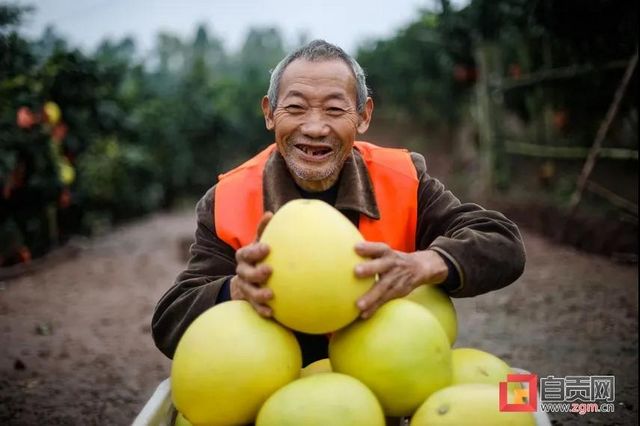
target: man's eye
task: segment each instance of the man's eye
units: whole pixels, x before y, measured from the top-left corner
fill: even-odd
[[[329,107],[331,108],[327,108],[327,112],[332,115],[339,115],[344,113],[345,111],[344,109],[337,107]]]
[[[287,105],[285,108],[286,111],[292,113],[300,113],[304,111],[304,108],[300,105]]]

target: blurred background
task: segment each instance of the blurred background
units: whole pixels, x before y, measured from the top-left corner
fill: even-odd
[[[372,126],[363,139],[384,145],[406,147],[426,155],[429,171],[462,199],[503,211],[521,226],[528,256],[526,272],[513,286],[468,300],[455,299],[460,331],[458,343],[491,351],[509,363],[543,375],[616,375],[616,412],[586,415],[553,414],[554,424],[634,424],[637,420],[638,105],[637,100],[638,5],[633,0],[517,0],[271,1],[26,0],[0,3],[0,326],[0,424],[130,424],[160,381],[168,376],[170,363],[153,345],[149,327],[154,306],[184,266],[195,227],[193,205],[221,174],[271,143],[272,135],[265,130],[259,101],[266,92],[271,69],[289,51],[314,38],[324,38],[354,55],[366,71],[375,106]]]
[[[355,55],[366,71],[376,106],[373,128],[365,138],[383,144],[409,147],[425,154],[433,173],[462,198],[484,201],[512,212],[519,220],[587,250],[623,256],[637,253],[637,239],[627,237],[637,226],[637,127],[636,76],[633,72],[618,103],[612,101],[637,46],[637,4],[632,1],[424,1],[405,0],[373,8],[362,2],[315,2],[301,10],[292,2],[274,2],[273,7],[250,1],[129,2],[119,1],[61,1],[1,3],[0,13],[0,265],[6,266],[36,258],[76,234],[93,235],[120,221],[176,205],[203,192],[215,182],[217,174],[239,163],[272,140],[262,121],[259,100],[268,87],[269,71],[286,52],[314,38],[326,38]],[[591,170],[583,170],[591,153]],[[593,230],[608,231],[596,238]]]

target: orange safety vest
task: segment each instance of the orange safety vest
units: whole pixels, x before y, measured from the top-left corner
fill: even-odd
[[[380,147],[369,143],[355,141],[355,147],[362,155],[369,173],[380,214],[380,220],[373,219],[361,213],[358,227],[366,241],[384,242],[397,251],[411,252],[415,251],[415,237],[417,217],[417,202],[418,180],[416,171],[407,150]],[[243,164],[227,173],[220,175],[215,190],[215,204],[213,216],[217,236],[236,250],[256,240],[257,226],[264,212],[263,197],[263,172],[267,160],[277,146],[273,144]]]

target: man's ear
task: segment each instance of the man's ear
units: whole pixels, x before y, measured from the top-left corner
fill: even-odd
[[[369,126],[372,116],[374,105],[373,101],[371,97],[367,97],[364,108],[363,112],[359,114],[359,122],[357,128],[358,133],[361,134],[365,133]]]
[[[265,124],[267,129],[269,130],[273,130],[274,128],[274,124],[273,113],[269,100],[267,96],[263,96],[261,103],[261,106],[265,120]]]

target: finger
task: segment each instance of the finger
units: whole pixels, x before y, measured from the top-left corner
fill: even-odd
[[[363,311],[362,311],[360,316],[362,319],[366,319],[371,317],[383,303],[387,301],[387,299],[384,295],[380,298],[375,300],[368,308]]]
[[[232,277],[229,286],[230,284],[230,295],[232,300],[245,300],[246,298],[244,294],[240,283],[242,280],[237,274]]]
[[[396,298],[403,297],[399,287],[393,286],[390,288],[376,300],[374,302],[370,307],[364,310],[361,314],[361,318],[365,319],[370,317],[383,305],[389,301]]]
[[[390,300],[402,297],[406,295],[405,286],[399,284],[395,279],[391,279],[388,277],[383,277],[376,286],[381,289],[375,298],[369,301],[365,301],[365,304],[369,304],[362,311],[360,316],[363,318],[370,318],[379,308]]]
[[[258,225],[257,230],[257,239],[259,240],[265,228],[273,216],[273,212],[268,211],[263,214],[263,215]]]
[[[355,249],[356,253],[361,256],[375,258],[383,256],[386,253],[390,251],[390,247],[387,244],[379,242],[365,242],[356,243]]]
[[[257,286],[242,280],[238,282],[242,292],[246,299],[252,303],[263,304],[272,299],[273,295],[271,289]]]
[[[389,256],[386,256],[378,258],[361,263],[356,266],[354,270],[355,274],[358,278],[363,278],[373,276],[377,274],[383,274],[390,270],[396,263],[396,258]]]
[[[268,255],[269,251],[269,247],[267,244],[256,242],[241,248],[236,251],[236,262],[239,264],[243,262],[253,264],[262,260]]]
[[[236,269],[236,273],[240,278],[246,282],[260,285],[264,285],[271,274],[272,270],[270,266],[265,264],[254,266],[244,262],[242,262],[237,265]]]
[[[272,310],[269,306],[262,304],[251,302],[250,301],[251,304],[258,314],[264,317],[268,318],[272,316]]]
[[[363,313],[369,309],[377,303],[378,299],[382,298],[384,294],[388,291],[390,285],[383,282],[379,281],[366,293],[357,301],[357,306]]]

